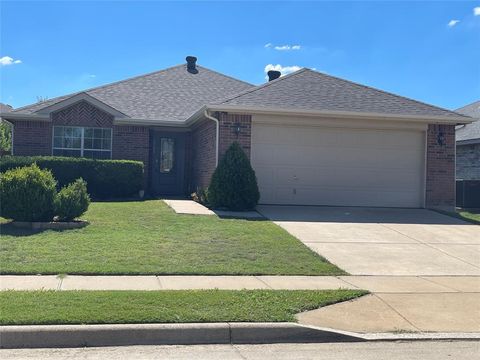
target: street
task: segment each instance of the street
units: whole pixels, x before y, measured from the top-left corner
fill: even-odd
[[[399,342],[340,343],[304,344],[237,345],[199,345],[177,346],[135,346],[91,348],[51,349],[18,349],[0,350],[0,356],[1,360],[16,359],[47,359],[51,360],[78,359],[204,359],[210,360],[239,359],[260,359],[264,360],[271,359],[279,360],[286,359],[318,359],[341,360],[405,360],[441,360],[445,359],[454,360],[468,360],[480,358],[480,341],[421,341],[411,342],[403,341]]]

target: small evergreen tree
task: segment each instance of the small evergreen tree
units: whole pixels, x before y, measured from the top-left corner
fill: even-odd
[[[214,208],[225,208],[236,211],[249,210],[254,209],[260,197],[255,173],[251,166],[250,161],[238,143],[234,142],[228,149],[223,158],[220,162],[213,175],[208,190],[208,202]]]

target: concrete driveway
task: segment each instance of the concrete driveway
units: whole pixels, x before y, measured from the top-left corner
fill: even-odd
[[[432,211],[421,209],[356,208],[338,207],[286,206],[259,206],[258,211],[299,239],[310,248],[353,275],[410,275],[417,276],[428,275],[432,276],[443,275],[480,275],[480,226],[467,223]]]

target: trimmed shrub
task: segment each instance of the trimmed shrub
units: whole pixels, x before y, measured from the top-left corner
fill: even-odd
[[[39,156],[28,157],[7,156],[0,158],[0,173],[13,168],[29,165],[35,163],[42,169],[47,169],[51,170],[58,183],[59,188],[67,185],[79,178],[83,178],[87,183],[88,193],[94,198],[100,199],[129,197],[136,196],[143,187],[143,163],[139,161],[123,160],[101,160],[81,158],[65,157]]]
[[[87,191],[87,185],[85,181],[80,178],[60,190],[56,196],[54,202],[54,212],[60,221],[70,221],[86,212],[90,203],[90,198]]]
[[[208,189],[208,203],[214,208],[226,208],[237,211],[248,210],[253,209],[259,201],[259,192],[255,173],[251,166],[250,161],[238,143],[234,142],[227,151],[213,174],[210,185]]]
[[[53,206],[56,193],[56,182],[50,170],[41,170],[35,163],[30,166],[13,169],[0,174],[0,216],[18,221],[51,221],[54,215]]]

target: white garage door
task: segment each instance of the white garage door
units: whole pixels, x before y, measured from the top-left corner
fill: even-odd
[[[415,130],[382,130],[275,125],[254,123],[252,131],[252,149],[251,160],[257,176],[261,196],[260,204],[320,205],[355,206],[416,207],[423,207],[424,167],[424,132]]]

